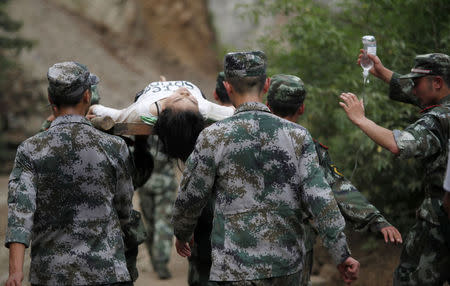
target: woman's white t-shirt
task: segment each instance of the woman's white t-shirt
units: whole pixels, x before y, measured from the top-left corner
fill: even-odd
[[[125,122],[130,123],[137,123],[141,122],[141,116],[156,116],[150,113],[150,106],[156,102],[172,95],[174,91],[181,87],[187,88],[192,95],[197,99],[199,111],[205,119],[209,119],[214,121],[218,121],[226,118],[232,116],[235,108],[222,106],[211,102],[204,98],[199,88],[192,83],[187,81],[166,81],[162,82],[152,82],[145,88],[138,100],[126,108],[120,110],[99,105],[93,106],[93,113],[98,116],[109,116],[116,122],[121,123]]]

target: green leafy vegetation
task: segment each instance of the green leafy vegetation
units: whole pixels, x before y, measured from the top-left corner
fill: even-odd
[[[450,2],[445,0],[372,0],[334,1],[332,5],[312,0],[259,0],[251,5],[241,5],[249,16],[257,22],[262,17],[273,17],[276,25],[267,28],[266,38],[260,39],[269,60],[269,75],[280,73],[297,75],[303,79],[307,86],[306,110],[299,123],[308,128],[313,136],[324,144],[329,146],[332,157],[341,170],[387,217],[393,223],[398,224],[403,231],[410,224],[423,195],[421,187],[423,173],[420,164],[417,160],[399,160],[389,152],[376,145],[348,120],[338,103],[340,92],[352,92],[365,99],[367,117],[384,127],[391,129],[402,129],[419,117],[419,110],[412,106],[392,101],[387,97],[388,85],[381,81],[370,76],[370,84],[363,86],[362,70],[356,63],[363,35],[375,35],[377,42],[377,53],[385,66],[401,73],[407,73],[412,66],[415,55],[433,52],[449,53],[450,27]]]

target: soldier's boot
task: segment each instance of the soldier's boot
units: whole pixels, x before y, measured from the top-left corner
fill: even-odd
[[[157,274],[159,278],[160,279],[162,280],[171,278],[172,276],[170,272],[167,267],[167,265],[162,263],[157,263],[159,264],[154,265],[154,269]]]

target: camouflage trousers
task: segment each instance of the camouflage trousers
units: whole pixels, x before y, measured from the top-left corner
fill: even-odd
[[[215,282],[217,286],[296,286],[300,285],[301,279],[301,271],[293,274],[284,276],[268,278],[256,280],[240,281]]]
[[[443,285],[445,281],[450,281],[450,251],[441,232],[439,227],[422,220],[419,220],[408,233],[400,259],[400,263],[394,274],[394,286],[401,286],[406,285],[410,286]]]
[[[148,236],[146,241],[146,245],[150,256],[153,267],[163,264],[167,264],[169,261],[173,240],[173,229],[170,221],[172,213],[172,209],[176,194],[176,189],[174,188],[165,190],[165,192],[152,192],[144,186],[144,187],[139,188],[138,191],[140,199],[140,204],[146,225]]]

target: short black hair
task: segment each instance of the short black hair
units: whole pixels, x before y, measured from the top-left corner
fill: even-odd
[[[291,116],[295,114],[302,105],[304,102],[304,100],[299,101],[299,100],[284,101],[276,100],[273,95],[272,97],[269,93],[269,95],[267,98],[267,103],[273,113],[278,116],[282,117]],[[279,82],[274,84],[278,84],[277,88],[283,82]]]
[[[200,133],[205,127],[205,121],[202,115],[198,112],[190,110],[175,110],[171,108],[165,108],[159,115],[157,120],[153,128],[153,132],[158,136],[162,143],[162,151],[171,158],[180,159],[185,162],[194,149],[196,141]]]
[[[65,106],[74,106],[78,104],[81,101],[86,90],[89,90],[91,93],[91,86],[88,86],[87,88],[83,90],[80,94],[72,95],[68,94],[66,97],[66,95],[62,95],[54,96],[51,91],[52,90],[48,89],[48,95],[52,102],[52,104],[58,107]]]
[[[272,112],[276,115],[282,117],[290,116],[295,114],[301,106],[304,103],[296,103],[280,102],[268,99],[268,101],[267,102]]]
[[[251,77],[237,78],[239,77],[227,78],[225,79],[229,84],[233,86],[233,87],[237,93],[244,93],[252,90],[256,88],[259,93],[263,88],[266,80],[266,76],[267,75],[263,74],[262,75]]]

